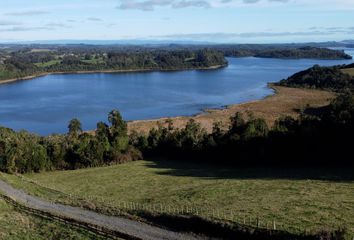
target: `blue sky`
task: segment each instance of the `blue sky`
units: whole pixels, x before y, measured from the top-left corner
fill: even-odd
[[[0,41],[57,40],[65,39],[94,40],[148,39],[167,40],[186,40],[220,42],[251,43],[321,41],[354,39],[354,0],[59,0],[0,0]]]

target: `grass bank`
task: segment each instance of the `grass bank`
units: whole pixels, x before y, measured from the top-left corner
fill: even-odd
[[[20,212],[15,209],[0,197],[0,239],[13,240],[18,240],[22,239],[31,240],[64,239],[80,240],[99,239],[103,239],[98,236],[77,228],[73,228],[62,223],[58,222],[48,221],[41,218],[28,215]]]
[[[1,175],[10,183],[40,197],[56,201],[74,204],[79,204],[75,199],[84,203],[91,208],[123,209],[122,203],[128,203],[138,209],[144,206],[149,211],[153,211],[153,207],[167,209],[194,209],[193,214],[203,217],[210,217],[207,212],[219,213],[216,219],[249,224],[259,220],[264,227],[269,226],[275,221],[278,228],[293,232],[316,232],[322,229],[329,229],[346,228],[348,232],[348,238],[354,234],[354,183],[351,170],[341,169],[333,170],[285,169],[241,169],[219,168],[212,166],[205,166],[167,161],[154,162],[146,161],[139,161],[121,165],[72,171],[65,171],[26,175],[26,177],[40,184],[40,186],[21,180],[17,176]],[[229,212],[233,213],[234,217],[230,218]]]

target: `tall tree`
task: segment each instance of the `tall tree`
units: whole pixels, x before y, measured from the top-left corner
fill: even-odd
[[[108,119],[111,124],[111,130],[113,137],[120,136],[126,136],[127,134],[127,125],[125,121],[123,119],[119,111],[115,109],[111,111],[108,116]]]
[[[82,127],[81,123],[78,119],[74,118],[76,119],[72,119],[69,123],[68,127],[69,131],[69,135],[73,137],[77,138],[78,136],[82,131]]]

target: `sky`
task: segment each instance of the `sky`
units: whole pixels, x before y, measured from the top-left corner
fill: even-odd
[[[229,43],[259,43],[339,41],[349,39],[354,39],[354,0],[0,0],[0,42],[7,42],[45,40],[130,40],[130,39],[176,41],[195,41]]]

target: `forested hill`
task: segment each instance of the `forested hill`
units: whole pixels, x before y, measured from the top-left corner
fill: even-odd
[[[279,82],[279,85],[291,87],[295,87],[314,88],[330,90],[337,91],[351,90],[352,92],[354,89],[354,78],[348,74],[342,71],[345,69],[350,68],[351,65],[341,66],[327,67],[323,67],[316,65],[306,70],[297,73],[291,76],[290,77]]]
[[[234,57],[245,57],[250,56],[264,58],[271,58],[294,59],[326,59],[330,60],[345,59],[352,59],[352,57],[343,51],[339,50],[334,50],[326,48],[309,47],[289,48],[278,47],[250,46],[244,45],[246,46],[238,46],[240,47],[232,46],[222,46],[216,47],[216,49],[223,52],[225,56]]]
[[[0,80],[15,79],[47,73],[64,72],[98,71],[161,71],[195,69],[205,69],[226,66],[227,64],[225,57],[247,57],[252,56],[256,57],[269,58],[297,59],[302,58],[325,59],[330,59],[335,60],[352,58],[343,51],[309,46],[263,45],[246,45],[227,44],[223,45],[176,45],[154,46],[104,45],[103,46],[95,45],[0,45]]]
[[[103,49],[91,47],[84,48],[80,47],[74,48],[65,48],[45,49],[37,49],[29,48],[0,54],[0,80],[22,78],[28,76],[40,74],[60,72],[100,71],[151,71],[155,70],[160,71],[193,69],[205,69],[226,66],[227,62],[222,53],[217,51],[208,49],[192,50],[184,50],[140,49],[123,49],[119,50],[113,49]]]

